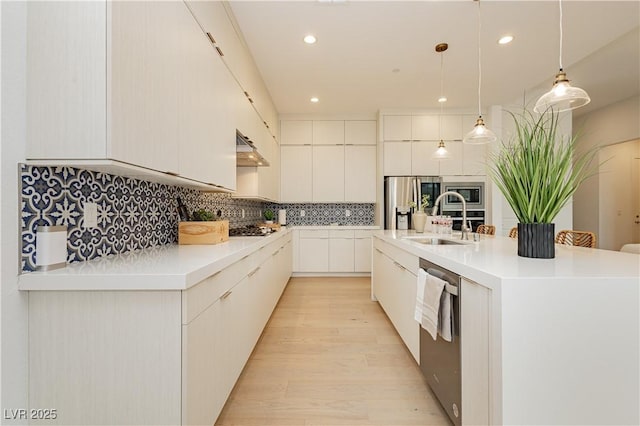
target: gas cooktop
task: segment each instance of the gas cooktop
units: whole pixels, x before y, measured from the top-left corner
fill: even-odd
[[[260,228],[256,226],[252,225],[248,225],[244,227],[233,228],[229,229],[229,236],[266,236],[267,234]]]

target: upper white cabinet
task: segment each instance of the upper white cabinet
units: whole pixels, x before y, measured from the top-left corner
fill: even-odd
[[[313,137],[312,121],[306,120],[295,120],[293,121],[282,121],[280,125],[280,145],[311,145]]]
[[[345,145],[376,145],[377,141],[377,122],[372,120],[353,120],[353,121],[344,121],[344,132],[345,130],[344,139]]]
[[[343,145],[345,142],[345,121],[330,120],[332,121],[313,121],[312,128],[312,143],[315,145]]]
[[[228,188],[235,189],[235,136],[227,104],[235,83],[224,67],[219,56],[183,2],[30,2],[27,7],[27,65],[29,76],[27,84],[27,159],[74,160],[81,166],[83,160],[113,160]]]
[[[377,159],[376,132],[376,120],[355,120],[351,121],[335,120],[284,120],[280,123],[281,139],[281,202],[376,202],[376,163]],[[305,167],[309,154],[311,158],[312,168]],[[309,184],[313,187],[309,193],[302,189]],[[298,149],[305,147],[310,150]]]
[[[437,114],[417,114],[413,115],[382,115],[384,141],[383,172],[385,176],[408,175],[485,175],[486,146],[479,146],[467,145],[461,142],[464,134],[471,130],[477,117],[470,115],[445,114],[441,116]],[[432,159],[432,155],[436,150],[440,139],[444,140],[446,147],[450,154],[451,159],[441,160]]]

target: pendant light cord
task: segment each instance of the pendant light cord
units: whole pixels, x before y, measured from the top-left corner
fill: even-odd
[[[441,79],[440,83],[440,95],[441,99],[444,95],[443,88],[444,83],[443,64],[443,52],[440,52],[441,62],[441,66],[440,75]],[[442,123],[443,103],[445,102],[439,102],[440,104],[439,128],[439,139],[442,140]]]
[[[480,0],[476,0],[478,3],[478,114],[481,118],[481,85],[482,79],[481,58],[481,44],[480,40],[481,36],[481,27],[482,25],[480,7]]]
[[[563,69],[562,59],[563,47],[563,17],[562,0],[559,0],[559,22],[560,38],[559,59],[559,67],[562,72]]]

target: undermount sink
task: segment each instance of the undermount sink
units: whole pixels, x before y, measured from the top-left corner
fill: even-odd
[[[415,237],[413,238],[405,238],[410,240],[421,244],[430,245],[464,245],[463,241],[458,241],[447,239],[443,239],[435,237],[421,237],[417,238]]]

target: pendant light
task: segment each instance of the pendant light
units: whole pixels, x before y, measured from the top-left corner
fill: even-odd
[[[443,52],[448,49],[448,43],[440,43],[435,46],[435,51],[440,54],[441,64],[441,73],[440,96],[438,100],[440,104],[439,129],[439,133],[440,139],[437,150],[432,154],[432,158],[441,160],[444,159],[449,159],[450,155],[445,146],[445,144],[442,138],[442,121],[443,105],[446,101],[446,97],[444,96],[443,83],[444,79],[443,66]]]
[[[535,113],[543,113],[552,111],[560,112],[575,109],[588,104],[590,102],[590,98],[586,92],[580,88],[571,86],[563,69],[562,59],[563,39],[563,25],[562,0],[559,0],[560,32],[559,67],[559,72],[557,73],[551,90],[539,98],[534,108]]]
[[[478,5],[478,118],[474,127],[470,132],[465,135],[463,142],[467,144],[485,144],[493,142],[497,140],[496,135],[489,129],[485,126],[481,113],[481,84],[482,80],[481,63],[481,25],[480,0],[475,0]]]

